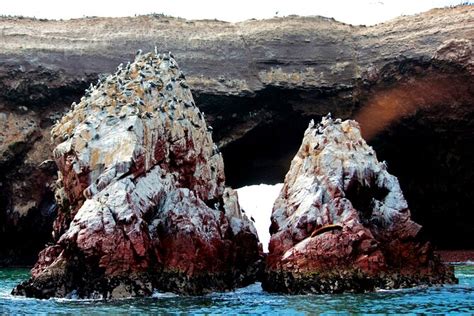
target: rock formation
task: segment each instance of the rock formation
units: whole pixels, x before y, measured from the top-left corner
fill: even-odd
[[[387,90],[395,89],[404,101],[411,101],[413,111],[405,112],[399,120],[383,126],[383,130],[369,142],[398,176],[415,219],[425,227],[433,242],[440,246],[473,248],[474,222],[474,201],[469,190],[459,189],[473,186],[472,137],[474,110],[472,47],[474,20],[474,6],[459,6],[454,8],[437,9],[413,16],[404,16],[372,27],[352,26],[322,17],[289,17],[231,23],[211,20],[194,21],[155,15],[120,18],[90,18],[55,21],[8,17],[0,17],[0,127],[0,145],[0,264],[33,264],[35,255],[47,242],[55,212],[53,193],[55,170],[46,167],[53,149],[48,136],[54,122],[63,116],[73,101],[78,101],[87,87],[100,75],[113,72],[117,64],[132,59],[137,48],[151,50],[156,44],[160,51],[173,51],[178,59],[199,107],[206,113],[206,120],[214,127],[213,138],[223,153],[227,184],[235,188],[251,184],[282,182],[290,161],[299,147],[302,135],[310,118],[320,117],[330,112],[344,119],[353,118],[373,100],[389,101],[383,108],[392,110],[395,98],[381,98]],[[17,128],[23,128],[26,136],[22,137]],[[362,127],[368,122],[358,119]],[[441,230],[447,231],[445,235],[437,234]]]
[[[444,266],[433,253],[432,246],[422,237],[422,227],[410,219],[410,212],[396,176],[388,174],[386,162],[378,162],[375,152],[361,137],[359,125],[354,121],[333,120],[329,115],[316,125],[312,121],[305,133],[301,147],[292,162],[283,187],[274,205],[272,214],[271,237],[263,286],[265,290],[289,293],[335,293],[347,291],[358,292],[415,286],[421,284],[456,283],[452,267]]]
[[[261,248],[254,225],[241,212],[236,192],[224,188],[224,173],[222,155],[212,141],[212,128],[206,124],[204,114],[196,106],[184,76],[171,54],[158,55],[150,53],[143,55],[139,51],[134,62],[119,66],[117,71],[88,89],[78,105],[73,103],[72,108],[51,131],[56,145],[54,157],[59,170],[56,193],[59,212],[55,221],[53,235],[57,242],[40,252],[38,261],[32,270],[32,278],[16,287],[13,293],[41,298],[70,296],[111,298],[150,295],[154,289],[189,294],[200,294],[215,290],[227,290],[254,282],[259,267]]]

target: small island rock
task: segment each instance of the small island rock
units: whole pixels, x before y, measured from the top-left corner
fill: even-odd
[[[302,144],[293,160],[282,189],[274,205],[271,221],[271,237],[263,286],[266,291],[289,293],[321,293],[360,292],[416,286],[457,282],[452,268],[443,264],[434,254],[431,244],[424,240],[422,227],[411,220],[408,206],[396,177],[388,173],[386,163],[378,161],[374,151],[361,136],[359,125],[353,120],[342,121],[338,119],[334,120],[328,114],[319,125],[311,122],[305,133]]]
[[[57,145],[53,153],[59,170],[56,197],[60,210],[54,224],[53,236],[57,242],[40,252],[38,261],[32,270],[32,278],[14,288],[14,294],[45,298],[52,297],[113,298],[151,295],[154,290],[196,295],[213,291],[228,290],[255,282],[262,258],[261,246],[252,222],[241,212],[236,192],[225,188],[223,157],[213,142],[211,128],[206,125],[204,114],[196,106],[184,76],[171,54],[138,53],[134,62],[125,66],[120,65],[117,71],[88,89],[79,103],[56,124],[52,131],[53,140]]]

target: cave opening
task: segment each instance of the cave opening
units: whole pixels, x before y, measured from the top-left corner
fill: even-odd
[[[268,87],[259,92],[254,96],[248,96],[239,98],[231,97],[231,101],[221,101],[222,97],[211,97],[204,95],[198,95],[197,103],[203,104],[202,109],[212,114],[210,122],[214,127],[214,140],[220,145],[224,160],[226,179],[226,184],[234,188],[255,184],[274,184],[283,182],[285,176],[289,169],[291,161],[299,148],[305,131],[311,119],[318,121],[330,111],[335,117],[347,118],[353,116],[359,104],[354,101],[352,88],[336,86],[329,88],[301,89],[287,89],[275,87]]]
[[[427,112],[421,111],[414,116],[403,119],[395,125],[382,132],[369,142],[377,152],[378,159],[387,161],[390,173],[396,175],[409,206],[413,220],[423,226],[427,236],[437,247],[445,249],[474,249],[474,223],[474,194],[471,189],[474,182],[474,153],[472,149],[474,144],[474,113],[463,115],[454,120],[446,119],[442,112],[437,112],[438,119],[434,122],[433,109]]]
[[[345,196],[350,202],[351,200],[352,205],[358,212],[361,220],[364,225],[369,225],[372,215],[374,206],[374,200],[381,201],[386,197],[389,192],[386,188],[382,187],[378,187],[375,183],[371,183],[370,185],[364,184],[356,179],[350,182],[345,192]]]
[[[251,131],[244,137],[236,141],[230,146],[222,150],[225,166],[230,165],[225,169],[226,175],[226,184],[236,188],[252,184],[275,184],[283,182],[285,175],[288,171],[290,163],[298,149],[305,129],[307,124],[307,119],[300,117],[295,117],[287,121],[278,120],[262,124]]]

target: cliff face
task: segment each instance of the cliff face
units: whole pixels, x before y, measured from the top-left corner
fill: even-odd
[[[281,191],[273,207],[270,230],[271,236],[263,286],[266,290],[288,293],[337,293],[347,291],[363,292],[383,288],[399,288],[425,284],[456,283],[452,267],[444,266],[434,254],[431,244],[424,239],[421,226],[411,220],[408,206],[396,177],[388,173],[386,163],[378,161],[375,152],[362,138],[358,124],[351,120],[341,121],[327,116],[317,125],[312,121],[305,133],[301,146],[292,162]]]
[[[52,125],[99,75],[112,72],[117,64],[131,59],[137,49],[151,50],[156,45],[160,51],[171,51],[179,59],[197,103],[206,114],[206,119],[214,128],[214,139],[223,152],[228,183],[233,186],[262,182],[281,182],[291,160],[298,147],[308,120],[331,112],[341,118],[357,117],[368,140],[399,178],[416,220],[424,225],[434,242],[442,246],[473,246],[470,236],[474,233],[471,223],[473,202],[469,190],[463,189],[472,185],[472,131],[473,125],[472,49],[474,10],[471,5],[435,10],[420,15],[404,17],[372,27],[356,27],[319,17],[290,17],[259,21],[253,20],[234,24],[217,21],[190,21],[160,16],[146,16],[131,18],[93,18],[64,21],[45,21],[26,19],[2,19],[0,23],[2,46],[0,50],[0,120],[5,128],[0,131],[0,202],[1,263],[12,257],[14,262],[30,262],[45,241],[56,210],[51,189],[56,171],[50,163],[52,147],[47,136]],[[31,254],[20,258],[16,250],[26,239],[39,240],[20,253]],[[25,229],[38,238],[24,235]],[[41,217],[41,225],[31,225]]]

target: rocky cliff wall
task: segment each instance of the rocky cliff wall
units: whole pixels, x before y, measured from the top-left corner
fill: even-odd
[[[472,6],[460,6],[455,8],[439,9],[418,15],[402,17],[373,27],[353,26],[322,17],[291,17],[230,23],[212,20],[192,21],[155,15],[125,18],[91,18],[61,21],[48,21],[3,17],[0,22],[2,46],[0,50],[0,202],[0,264],[29,263],[47,239],[55,212],[51,187],[56,171],[50,161],[52,149],[48,137],[50,128],[99,76],[112,72],[117,64],[131,60],[137,49],[150,50],[156,45],[160,51],[172,51],[185,73],[198,105],[206,114],[206,119],[214,128],[214,138],[223,153],[228,184],[234,186],[262,182],[281,183],[310,118],[318,119],[329,111],[344,119],[357,117],[363,132],[372,133],[369,142],[399,179],[412,210],[413,218],[425,227],[435,244],[444,247],[472,247],[473,202],[471,190],[473,175],[472,170],[473,120],[472,41],[474,37],[474,10]]]

